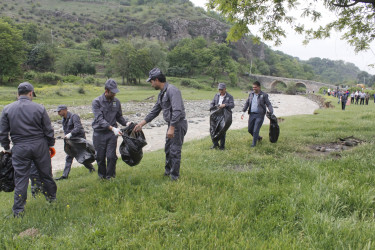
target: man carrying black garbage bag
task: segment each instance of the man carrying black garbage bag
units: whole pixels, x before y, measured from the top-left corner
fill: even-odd
[[[180,90],[166,81],[166,78],[159,68],[154,68],[149,73],[149,77],[146,82],[151,82],[151,86],[160,91],[157,101],[151,111],[146,117],[145,119],[135,126],[134,131],[139,132],[143,126],[157,117],[163,109],[163,118],[168,124],[168,128],[166,137],[165,150],[166,158],[165,171],[164,176],[170,176],[171,180],[177,180],[180,176],[179,172],[181,159],[181,150],[186,132],[188,127],[186,118],[185,117],[185,109]]]
[[[219,83],[218,86],[219,93],[216,94],[210,105],[210,110],[217,108],[221,109],[226,108],[224,109],[228,110],[231,114],[234,107],[234,101],[233,96],[229,94],[226,90],[226,85],[223,83]],[[225,148],[226,131],[222,133],[222,135],[218,138],[212,138],[213,144],[213,146],[211,146],[211,149],[219,148],[220,150],[224,150]],[[220,142],[220,147],[219,144],[219,140]]]
[[[80,118],[77,114],[74,114],[69,111],[68,110],[66,105],[59,105],[55,112],[58,112],[58,115],[62,117],[62,121],[63,129],[65,136],[64,138],[69,140],[71,138],[81,138],[86,139],[85,132],[81,123]],[[71,168],[73,160],[72,156],[67,155],[66,158],[65,167],[62,176],[59,177],[54,180],[60,180],[67,179],[69,175]],[[90,172],[91,173],[95,171],[94,166],[90,163],[84,163],[84,165]]]
[[[259,132],[261,127],[263,123],[266,112],[266,106],[272,116],[273,112],[273,108],[269,100],[268,94],[261,91],[260,82],[256,81],[253,84],[253,91],[250,93],[242,111],[243,111],[241,118],[242,120],[246,111],[248,112],[249,116],[248,127],[248,131],[253,137],[253,141],[250,147],[255,147],[258,141],[262,141],[262,137],[259,136]]]
[[[35,95],[33,86],[27,82],[23,82],[18,87],[18,100],[4,107],[0,120],[0,142],[5,151],[10,151],[10,144],[9,133],[13,143],[12,152],[12,162],[15,173],[15,184],[13,213],[16,218],[22,215],[27,198],[27,191],[29,180],[31,167],[31,163],[34,162],[40,177],[43,188],[43,193],[50,202],[56,200],[56,195],[57,187],[52,175],[50,151],[54,151],[53,147],[55,143],[54,132],[50,120],[45,108],[41,105],[31,101]]]
[[[117,122],[124,126],[130,124],[122,115],[121,103],[115,96],[119,91],[117,87],[117,83],[112,79],[108,79],[105,84],[105,92],[100,96],[95,99],[92,103],[92,109],[95,117],[92,126],[94,130],[93,137],[93,142],[96,153],[96,159],[98,167],[98,174],[100,179],[105,179],[109,180],[116,176],[116,163],[118,158],[116,154],[117,144],[117,136],[123,135],[117,126]]]

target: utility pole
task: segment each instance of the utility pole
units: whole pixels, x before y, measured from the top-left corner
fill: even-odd
[[[252,60],[251,58],[250,70],[250,74],[251,76],[252,66]]]

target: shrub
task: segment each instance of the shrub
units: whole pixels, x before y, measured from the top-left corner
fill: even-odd
[[[87,76],[89,77],[85,77],[83,80],[84,83],[89,84],[94,84],[95,82],[95,78],[92,76]]]
[[[78,93],[81,94],[85,94],[86,93],[84,87],[82,86],[78,89]]]
[[[81,77],[72,75],[66,75],[68,76],[63,76],[62,79],[64,82],[71,83],[78,83],[81,79]]]
[[[297,91],[296,84],[292,83],[293,84],[290,84],[287,86],[286,93],[287,94],[291,95],[295,95]]]
[[[201,84],[195,80],[189,79],[183,79],[181,82],[181,86],[189,87],[199,89],[209,90],[211,89],[206,86],[202,84]]]
[[[33,80],[37,77],[37,73],[34,71],[26,71],[24,74],[24,79],[29,80]]]
[[[44,72],[46,73],[42,73],[38,74],[37,80],[42,83],[45,83],[55,85],[57,84],[57,81],[62,79],[61,76],[52,72]]]

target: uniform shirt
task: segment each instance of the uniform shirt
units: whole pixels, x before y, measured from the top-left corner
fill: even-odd
[[[107,100],[104,93],[102,95],[96,98],[92,103],[92,108],[94,115],[94,120],[92,124],[94,131],[100,132],[105,132],[109,131],[109,126],[117,127],[117,122],[126,127],[127,120],[122,115],[121,105],[120,101],[116,98],[112,100]]]
[[[85,132],[83,128],[81,123],[80,118],[77,114],[74,114],[68,111],[67,113],[67,117],[62,119],[62,123],[65,136],[66,135],[70,133],[71,133],[72,137],[86,138],[85,137]]]
[[[250,112],[254,113],[258,113],[258,100],[259,94],[256,94],[254,93],[253,99],[252,99]]]
[[[48,146],[54,146],[55,142],[54,133],[49,116],[48,115],[45,108],[41,105],[33,102],[26,96],[20,96],[18,101],[16,101],[4,107],[0,120],[0,142],[4,149],[9,149],[10,140],[8,134],[9,132],[12,142],[15,144],[27,143],[32,143],[42,139],[46,139],[48,143]]]
[[[163,111],[163,116],[164,120],[172,126],[176,126],[180,121],[184,120],[186,115],[184,105],[181,94],[180,90],[173,85],[166,82],[163,89],[159,93],[157,102],[156,103],[148,115],[146,116],[145,121],[148,123],[158,116],[162,109]]]
[[[364,99],[366,95],[363,91],[360,95],[360,98],[363,99]]]
[[[219,101],[218,104],[221,105],[223,101],[226,96],[226,93],[224,96],[220,95],[219,97]]]
[[[231,112],[231,109],[233,109],[235,105],[234,104],[234,97],[227,92],[226,93],[223,97],[219,94],[221,93],[217,93],[214,97],[210,105],[210,110],[217,106],[217,105],[224,104],[226,109]],[[220,103],[220,98],[222,97],[223,101]]]

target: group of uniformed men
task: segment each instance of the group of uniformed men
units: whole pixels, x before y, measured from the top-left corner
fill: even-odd
[[[50,154],[55,143],[54,132],[46,109],[41,105],[31,101],[36,97],[33,86],[27,82],[18,85],[18,100],[4,107],[0,120],[0,142],[6,153],[12,153],[12,161],[15,172],[15,184],[13,213],[14,217],[22,216],[27,197],[27,190],[30,176],[38,176],[40,187],[48,202],[55,202],[57,187],[52,175],[52,171]],[[157,67],[150,71],[148,80],[153,88],[160,91],[156,103],[148,115],[139,123],[135,126],[134,131],[141,131],[142,127],[154,119],[163,111],[163,117],[168,125],[165,147],[165,176],[169,176],[173,180],[177,180],[180,175],[181,150],[188,127],[184,105],[180,90],[166,81],[166,77]],[[126,126],[131,123],[123,117],[120,101],[115,97],[119,91],[116,83],[112,78],[105,82],[105,92],[91,103],[94,116],[92,126],[94,130],[93,137],[93,143],[95,148],[99,179],[110,179],[116,177],[117,147],[117,137],[122,134],[116,123]],[[260,140],[259,131],[264,119],[266,105],[272,114],[273,110],[266,93],[260,91],[260,83],[256,81],[253,85],[254,91],[250,94],[243,111],[248,111],[250,115],[249,122],[249,132],[254,136],[252,147]],[[78,115],[69,112],[65,105],[59,105],[56,111],[62,118],[62,122],[65,138],[85,138],[85,133]],[[225,84],[220,83],[218,87],[219,91],[210,105],[230,110],[235,107],[233,98],[226,90]],[[55,180],[59,180],[68,178],[73,158],[66,155],[66,163],[62,176]],[[225,134],[215,142],[212,148],[225,149]],[[85,164],[91,173],[96,171],[91,164]],[[10,149],[10,141],[14,146]]]

